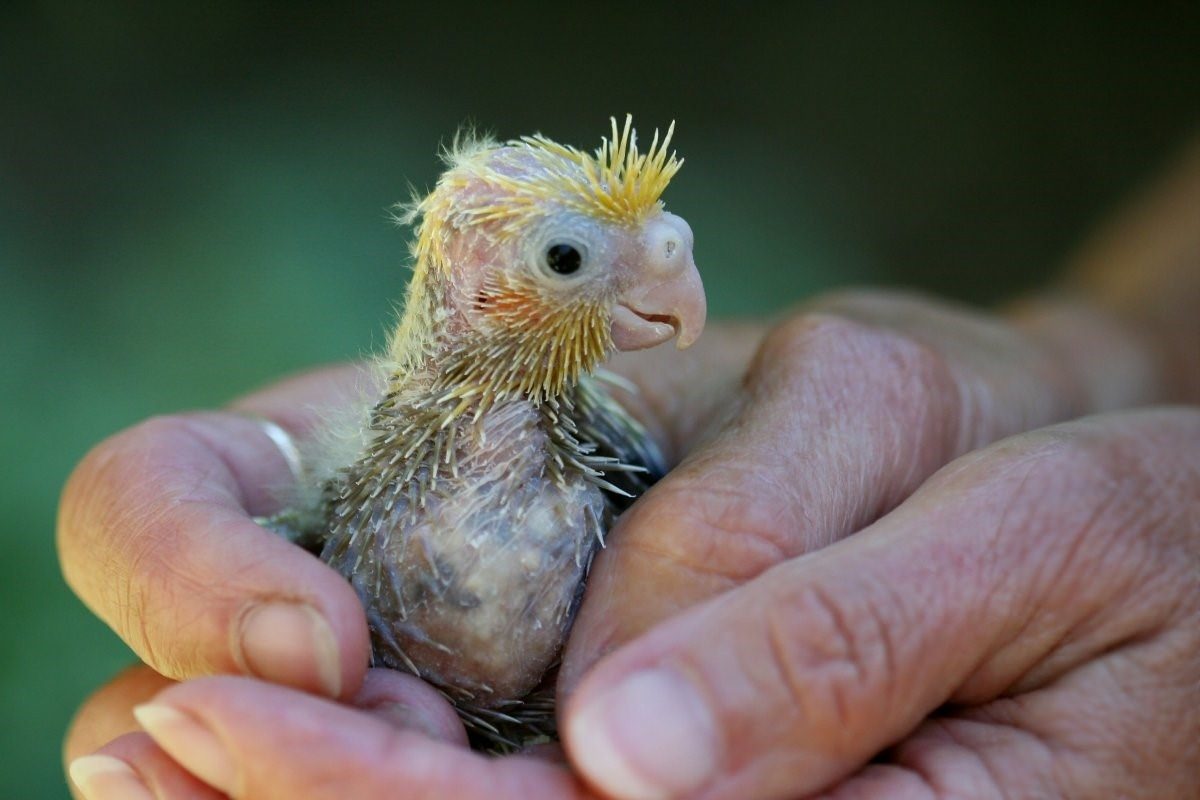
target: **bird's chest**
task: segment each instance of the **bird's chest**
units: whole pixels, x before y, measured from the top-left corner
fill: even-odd
[[[335,511],[335,526],[323,557],[352,581],[369,612],[377,659],[390,666],[408,668],[449,688],[502,700],[528,692],[554,659],[569,626],[592,553],[607,521],[602,492],[579,475],[548,468],[555,455],[541,415],[528,403],[514,402],[498,406],[468,426],[436,433],[414,447],[410,439],[401,451],[378,446],[350,472]]]

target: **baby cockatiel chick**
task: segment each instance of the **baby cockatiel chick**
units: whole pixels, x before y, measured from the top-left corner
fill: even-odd
[[[612,351],[647,348],[676,337],[681,350],[697,339],[705,319],[705,297],[692,255],[692,232],[682,219],[664,211],[660,196],[682,163],[668,150],[672,130],[641,153],[629,119],[592,155],[535,135],[503,144],[477,139],[455,143],[436,189],[409,209],[407,220],[419,224],[405,309],[385,363],[386,393],[366,414],[341,462],[315,479],[320,495],[308,510],[287,512],[269,524],[304,529],[300,537],[353,583],[366,608],[377,664],[410,671],[439,687],[456,705],[469,728],[495,745],[518,744],[538,734],[553,735],[553,708],[544,692],[538,702],[522,703],[556,661],[572,620],[592,555],[621,504],[654,481],[664,470],[660,454],[644,429],[617,404],[594,373]]]

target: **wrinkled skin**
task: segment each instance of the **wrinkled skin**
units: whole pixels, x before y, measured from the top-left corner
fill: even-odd
[[[548,752],[488,760],[466,750],[462,726],[438,695],[409,676],[366,670],[367,628],[353,591],[325,565],[252,525],[250,514],[271,512],[268,489],[290,477],[285,458],[260,426],[236,412],[262,414],[302,437],[314,423],[309,407],[330,405],[353,379],[346,369],[291,380],[236,403],[233,412],[151,420],[102,444],[78,467],[63,496],[58,540],[65,574],[75,591],[149,664],[121,674],[84,704],[67,738],[67,759],[99,751],[72,770],[90,797],[164,798],[530,797],[836,797],[840,798],[1191,797],[1200,783],[1200,721],[1194,703],[1200,672],[1199,410],[1191,407],[1105,414],[1054,426],[1056,419],[1170,400],[1200,403],[1200,263],[1200,149],[1197,145],[1171,176],[1082,250],[1074,266],[1074,299],[1055,298],[994,318],[924,300],[871,293],[828,298],[774,326],[723,327],[683,354],[627,356],[618,365],[643,391],[628,401],[679,466],[623,516],[597,565],[560,674],[567,767]]]
[[[1200,665],[1200,410],[1185,408],[1109,414],[1044,428],[1086,412],[1156,400],[1134,369],[1096,381],[1063,330],[1084,331],[1114,367],[1120,364],[1120,333],[1103,319],[1053,313],[1003,321],[904,296],[861,294],[829,298],[777,325],[715,328],[687,353],[625,355],[617,367],[642,387],[628,402],[680,465],[624,515],[597,564],[560,676],[567,766],[528,755],[489,760],[466,751],[461,725],[428,688],[394,673],[365,672],[367,628],[354,595],[337,575],[306,554],[254,528],[248,515],[269,510],[266,487],[287,477],[286,463],[254,423],[229,412],[152,420],[101,445],[79,467],[64,495],[59,542],[68,581],[149,665],[121,674],[83,706],[66,743],[68,759],[99,750],[134,770],[93,776],[92,794],[133,777],[168,798],[481,797],[786,797],[891,798],[1029,796],[1185,797],[1200,780],[1200,718],[1192,710]],[[234,404],[302,434],[313,422],[304,410],[347,385],[348,370],[297,378]],[[256,639],[247,608],[284,598],[317,622],[285,646]],[[150,699],[192,722],[137,731],[128,709]]]

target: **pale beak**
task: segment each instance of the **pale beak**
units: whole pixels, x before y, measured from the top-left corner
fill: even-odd
[[[693,258],[691,229],[683,219],[670,213],[664,213],[646,224],[641,237],[643,258],[628,277],[628,286],[619,296],[612,312],[612,340],[617,349],[623,351],[645,349],[677,337],[677,347],[682,350],[694,343],[702,331],[706,316],[706,301],[703,286]]]

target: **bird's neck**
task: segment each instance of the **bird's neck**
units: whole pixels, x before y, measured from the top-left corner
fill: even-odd
[[[486,333],[468,323],[456,306],[443,272],[435,275],[418,265],[407,293],[404,313],[391,342],[386,396],[373,409],[370,427],[375,432],[360,469],[370,474],[394,473],[422,496],[446,476],[457,478],[460,458],[484,445],[484,432],[495,413],[505,418],[516,410],[514,404],[527,408],[525,417],[546,436],[540,467],[559,486],[574,475],[608,489],[602,470],[614,468],[615,460],[594,455],[594,445],[579,436],[575,418],[595,405],[594,391],[580,381],[602,363],[612,349],[608,313],[603,303],[582,299],[572,304],[553,304],[534,294],[537,288],[503,281],[488,282],[474,298],[474,311],[491,322]]]
[[[407,294],[404,314],[391,343],[392,387],[416,381],[426,385],[430,397],[452,417],[469,412],[476,418],[499,402],[525,398],[536,406],[558,402],[571,393],[581,377],[594,371],[612,351],[609,315],[604,301],[582,297],[570,303],[552,302],[535,283],[515,280],[502,273],[485,283],[472,299],[472,312],[487,325],[471,325],[454,302],[444,280],[430,280],[431,270],[418,267]]]

